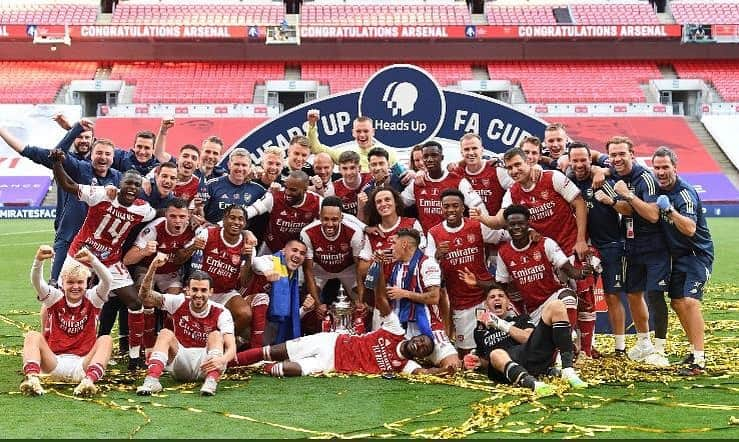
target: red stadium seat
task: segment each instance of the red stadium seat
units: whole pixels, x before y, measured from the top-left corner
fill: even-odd
[[[0,103],[23,103],[44,104],[53,103],[60,88],[72,80],[89,80],[94,78],[98,63],[92,62],[16,62],[2,61],[0,65]]]

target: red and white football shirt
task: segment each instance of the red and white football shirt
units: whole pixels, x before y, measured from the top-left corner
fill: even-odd
[[[179,271],[180,266],[174,264],[172,260],[176,252],[181,249],[192,240],[195,234],[189,227],[180,235],[174,235],[167,230],[166,218],[160,217],[148,224],[139,234],[136,240],[135,245],[141,249],[146,248],[148,241],[157,241],[157,251],[168,255],[168,261],[162,266],[156,269],[156,274],[164,274],[175,273]],[[143,258],[140,264],[148,267],[153,259],[154,255]]]
[[[218,294],[227,292],[238,289],[239,283],[239,275],[241,264],[241,255],[243,248],[244,240],[241,234],[237,242],[232,244],[227,242],[223,236],[222,227],[217,226],[213,226],[201,230],[195,235],[206,242],[203,252],[202,265],[201,270],[209,274],[213,281],[213,292]]]
[[[234,325],[231,313],[224,307],[209,301],[204,311],[199,313],[193,312],[190,307],[190,302],[183,294],[175,295],[163,294],[164,298],[163,309],[171,314],[174,334],[181,345],[187,348],[206,348],[208,335],[212,332],[217,330],[224,334],[234,334]]]

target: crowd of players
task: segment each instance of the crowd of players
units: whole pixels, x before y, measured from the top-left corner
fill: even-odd
[[[254,165],[248,150],[232,149],[224,169],[219,166],[224,143],[217,137],[179,147],[177,158],[166,152],[167,131],[176,130],[174,119],[163,119],[158,133],[139,131],[130,150],[117,148],[110,140],[95,137],[93,123],[84,119],[73,125],[58,117],[67,134],[53,150],[24,145],[0,127],[0,137],[24,157],[53,169],[58,188],[54,246],[40,246],[32,264],[31,280],[42,307],[43,333],[28,332],[24,344],[22,393],[42,395],[41,373],[77,382],[74,395],[92,396],[111,358],[113,343],[109,335],[118,318],[121,351],[128,352],[128,370],[148,370],[136,393],[146,395],[161,391],[160,376],[167,370],[178,380],[203,380],[202,395],[215,395],[218,379],[227,367],[266,362],[264,372],[277,377],[332,372],[390,374],[394,372],[447,374],[462,369],[485,369],[490,378],[550,394],[553,389],[535,376],[560,375],[575,389],[587,386],[574,370],[576,360],[602,357],[593,344],[596,279],[601,277],[615,340],[614,356],[660,366],[669,365],[664,351],[667,328],[666,292],[692,347],[678,371],[685,376],[705,371],[704,330],[700,300],[712,267],[713,247],[697,192],[677,175],[677,157],[669,148],[660,147],[652,154],[652,171],[636,162],[632,140],[618,135],[605,142],[605,154],[570,139],[561,124],[547,126],[543,142],[532,135],[499,157],[488,157],[477,134],[465,134],[460,141],[461,161],[444,165],[444,148],[433,140],[413,148],[406,168],[394,151],[375,144],[372,119],[360,116],[353,123],[354,146],[343,148],[326,147],[319,141],[317,110],[307,113],[307,136],[294,136],[286,150],[268,147]],[[638,337],[635,347],[625,350],[624,292]],[[350,319],[330,307],[340,292],[351,297]],[[43,262],[52,259],[50,282],[43,280]],[[655,338],[650,339],[650,304]]]

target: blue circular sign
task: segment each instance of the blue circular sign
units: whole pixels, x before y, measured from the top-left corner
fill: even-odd
[[[385,146],[397,148],[408,148],[427,141],[436,135],[444,121],[446,105],[442,90],[431,75],[419,67],[408,65],[391,65],[377,72],[369,79],[359,97],[359,114],[372,118],[375,131],[375,139]]]

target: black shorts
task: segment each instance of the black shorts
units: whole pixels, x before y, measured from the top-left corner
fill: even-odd
[[[549,368],[553,365],[557,349],[554,344],[552,326],[540,321],[525,344],[520,344],[512,347],[505,350],[513,361],[525,368],[531,375],[538,376],[546,373]],[[493,380],[503,383],[509,383],[508,379],[490,365],[488,367],[488,377]]]

